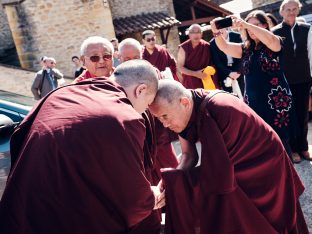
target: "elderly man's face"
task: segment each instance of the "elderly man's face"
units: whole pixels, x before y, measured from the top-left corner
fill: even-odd
[[[182,99],[178,100],[174,100],[172,103],[168,103],[165,99],[160,99],[157,104],[153,103],[149,106],[149,109],[154,116],[158,118],[161,123],[166,127],[177,133],[179,133],[183,131],[186,127],[189,121],[189,117],[191,113],[191,105],[188,99],[184,97],[182,101]]]
[[[194,28],[193,26],[189,32],[189,37],[192,42],[199,42],[202,38],[202,33],[201,28],[195,26]]]
[[[142,58],[141,51],[136,48],[132,46],[126,46],[118,53],[120,54],[120,58],[121,62],[124,62],[130,60],[136,59],[140,59]]]
[[[153,101],[156,95],[156,90],[153,91],[144,84],[140,84],[140,85],[133,87],[131,89],[128,93],[127,91],[127,96],[131,103],[133,107],[138,113],[142,114],[148,107]]]
[[[87,69],[90,73],[96,77],[106,76],[110,76],[112,72],[112,70],[113,58],[111,49],[107,46],[100,43],[101,44],[90,44],[87,48],[85,55],[83,57],[85,65]]]
[[[297,15],[298,16],[300,9],[299,10],[299,5],[295,2],[289,2],[285,4],[281,12],[283,19],[286,23],[291,24],[291,25],[295,23],[296,19]]]

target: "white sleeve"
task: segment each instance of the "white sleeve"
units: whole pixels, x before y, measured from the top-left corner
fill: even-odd
[[[309,30],[307,43],[308,55],[310,66],[310,72],[312,77],[312,26],[310,26],[310,30]]]

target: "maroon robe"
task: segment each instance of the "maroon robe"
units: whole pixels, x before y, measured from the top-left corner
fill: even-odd
[[[194,102],[194,110],[188,126],[180,135],[194,144],[198,140],[202,143],[201,166],[188,171],[177,170],[163,173],[166,191],[167,214],[166,219],[166,233],[192,234],[196,232],[204,234],[209,233],[231,233],[235,234],[248,233],[258,234],[289,233],[304,234],[308,232],[298,199],[303,192],[304,188],[276,132],[267,124],[251,109],[239,99],[227,93],[218,93],[207,102],[201,103],[207,94],[201,91],[193,92]]]
[[[13,163],[7,183],[0,205],[0,234],[35,233],[125,233],[131,231],[131,228],[150,214],[154,205],[154,196],[149,183],[144,175],[143,154],[143,146],[145,135],[145,129],[143,117],[135,111],[122,88],[114,82],[106,79],[99,78],[80,82],[79,84],[62,87],[54,91],[38,104],[36,108],[28,115],[12,136],[11,147]]]
[[[201,70],[207,67],[208,66],[214,66],[213,64],[211,52],[209,43],[203,40],[200,41],[199,45],[198,45],[194,48],[193,48],[191,40],[190,39],[179,45],[179,47],[182,47],[185,52],[185,62],[184,67],[190,70],[195,71]],[[203,88],[202,80],[198,78],[191,76],[183,74],[182,73],[183,78],[183,82],[182,83],[186,88],[190,89]],[[215,85],[218,89],[218,84],[217,75],[212,76]]]
[[[157,147],[157,151],[154,168],[155,168],[153,175],[153,180],[156,184],[160,181],[161,177],[160,168],[175,168],[178,164],[176,154],[170,140],[177,138],[170,130],[166,128],[160,123],[158,119],[155,119],[156,137]],[[176,62],[174,58],[170,55],[166,48],[155,44],[155,48],[152,54],[149,53],[145,47],[143,54],[143,59],[147,60],[153,65],[160,71],[164,71],[166,67],[170,67],[175,80],[179,81],[179,80],[176,74]]]
[[[173,77],[176,81],[179,81],[177,74],[177,64],[175,58],[171,55],[170,54],[167,49],[159,45],[155,45],[155,48],[152,54],[150,54],[146,48],[144,48],[143,53],[143,59],[147,60],[148,61],[153,65],[159,69],[161,71],[163,71],[167,68],[165,67],[169,67],[172,73]]]

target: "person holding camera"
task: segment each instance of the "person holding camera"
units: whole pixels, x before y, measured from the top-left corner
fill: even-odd
[[[43,57],[43,59],[41,63],[42,67],[42,69],[36,73],[36,76],[31,87],[31,90],[34,96],[34,100],[39,100],[45,96],[51,91],[57,88],[58,86],[58,81],[56,80],[59,80],[63,78],[63,74],[57,69],[55,67],[56,62],[54,58]]]
[[[249,13],[244,21],[232,15],[233,27],[238,28],[242,31],[245,41],[243,44],[239,43],[229,43],[221,36],[221,32],[216,26],[218,19],[211,20],[211,26],[218,48],[226,54],[236,58],[242,58],[241,72],[245,77],[245,89],[244,98],[246,103],[275,130],[281,139],[284,146],[288,154],[291,155],[291,152],[288,141],[293,129],[292,128],[293,111],[292,110],[293,102],[291,93],[288,84],[284,75],[282,64],[279,62],[282,55],[282,47],[281,38],[270,32],[268,19],[264,12],[259,10],[256,10]]]

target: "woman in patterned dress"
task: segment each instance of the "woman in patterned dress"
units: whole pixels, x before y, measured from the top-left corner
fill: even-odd
[[[220,32],[214,25],[215,20],[211,21],[212,31],[216,39],[216,43],[223,52],[233,57],[242,58],[242,72],[245,76],[245,102],[260,116],[275,130],[281,139],[289,155],[291,155],[291,151],[288,142],[289,137],[292,131],[290,123],[292,118],[292,96],[288,84],[284,75],[281,63],[282,49],[282,42],[280,38],[269,31],[269,26],[268,19],[263,11],[256,10],[250,13],[244,20],[233,17],[233,27],[242,28],[245,39],[244,44],[233,43],[229,43],[219,36]],[[297,158],[292,160],[296,162]]]

